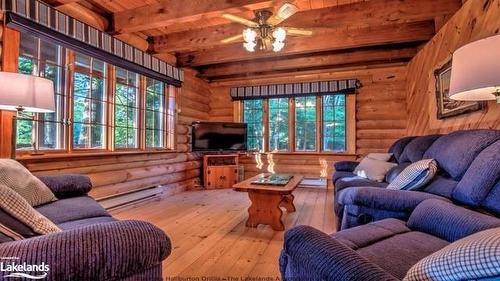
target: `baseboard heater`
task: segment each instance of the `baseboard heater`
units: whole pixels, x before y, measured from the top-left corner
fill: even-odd
[[[98,200],[98,201],[105,209],[110,210],[116,209],[129,206],[135,204],[152,199],[159,198],[163,192],[163,188],[157,186],[155,187],[149,188],[118,195],[108,197]]]

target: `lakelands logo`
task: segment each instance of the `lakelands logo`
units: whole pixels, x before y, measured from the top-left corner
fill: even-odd
[[[36,264],[18,263],[11,261],[7,262],[1,261],[0,264],[0,271],[4,278],[22,278],[34,280],[40,280],[46,278],[50,270],[50,266],[44,262],[40,264]]]

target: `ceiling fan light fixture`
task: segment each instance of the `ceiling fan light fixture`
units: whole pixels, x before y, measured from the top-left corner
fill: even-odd
[[[245,30],[244,28],[242,35],[243,33],[243,38],[245,42],[250,43],[255,43],[255,40],[257,36],[257,34],[255,30],[250,28],[246,28]]]
[[[282,50],[284,48],[285,44],[285,43],[281,41],[275,40],[272,45],[273,46],[273,50],[274,52],[278,52]]]
[[[276,41],[283,42],[286,38],[286,30],[284,28],[278,27],[273,31],[272,35],[275,39]]]
[[[246,42],[244,43],[243,44],[244,48],[249,52],[254,52],[255,50],[256,44],[257,46],[256,42]]]

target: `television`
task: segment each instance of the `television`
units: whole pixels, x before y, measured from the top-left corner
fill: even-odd
[[[243,123],[210,122],[203,122],[200,121],[192,123],[192,151],[247,151],[247,124]]]

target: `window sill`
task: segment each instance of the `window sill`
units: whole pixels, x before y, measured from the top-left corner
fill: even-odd
[[[339,156],[356,157],[359,155],[357,154],[353,153],[325,152],[315,152],[317,151],[306,152],[302,151],[298,152],[276,151],[278,152],[254,152],[240,153],[243,155],[253,155],[257,154],[270,155],[320,155],[335,156]]]
[[[45,154],[41,154],[33,155],[28,152],[17,153],[16,160],[21,161],[39,160],[56,159],[79,158],[93,157],[112,156],[134,155],[147,154],[177,153],[180,153],[177,151],[164,149],[166,150],[133,150],[105,151],[98,151],[88,152],[90,151],[82,152],[48,152]]]

